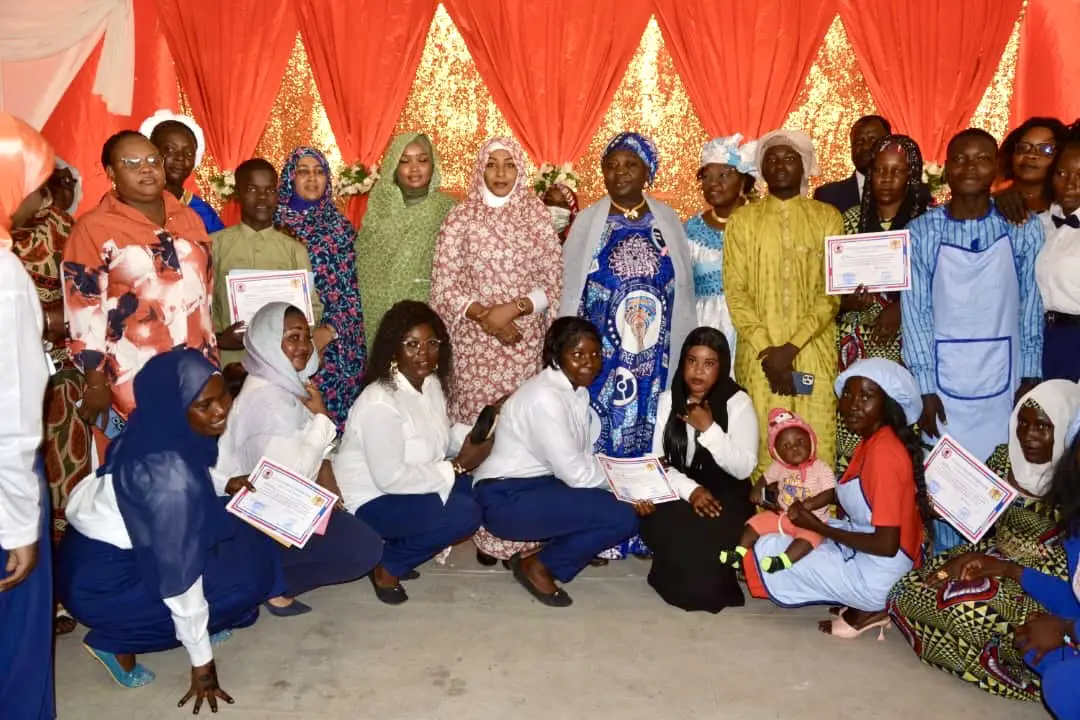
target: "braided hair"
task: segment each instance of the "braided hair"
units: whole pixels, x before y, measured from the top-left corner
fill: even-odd
[[[916,489],[915,497],[920,516],[923,522],[927,541],[932,542],[934,536],[933,521],[936,517],[931,504],[924,475],[924,448],[919,436],[908,423],[903,408],[890,396],[884,394],[883,420],[885,425],[891,428],[906,448],[911,459],[914,480]]]
[[[887,150],[898,151],[905,156],[909,167],[909,175],[904,199],[891,225],[890,230],[899,230],[926,211],[922,188],[923,161],[920,149],[915,141],[906,135],[890,134],[881,138],[874,147],[873,156],[876,161],[878,155]],[[871,165],[863,187],[858,229],[858,233],[879,232],[883,230],[872,191],[872,181],[875,162]]]

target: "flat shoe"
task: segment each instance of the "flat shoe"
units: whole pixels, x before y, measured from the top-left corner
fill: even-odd
[[[122,668],[115,654],[95,649],[84,643],[83,646],[89,654],[102,664],[115,682],[125,688],[132,689],[144,686],[154,681],[156,674],[137,662],[131,671],[127,671]]]
[[[563,589],[559,588],[554,593],[544,593],[535,586],[521,567],[521,554],[516,552],[509,561],[514,578],[521,585],[535,598],[543,604],[550,607],[569,607],[573,603],[572,599]]]
[[[487,567],[491,567],[497,564],[498,559],[479,550],[477,550],[476,555],[477,562],[481,565]]]
[[[401,579],[405,581],[417,580],[422,576],[417,570],[413,569],[404,575]]]
[[[377,598],[382,602],[389,605],[401,605],[409,599],[404,587],[399,583],[391,588],[385,588],[378,585],[373,574],[368,576],[372,585]]]
[[[263,602],[263,607],[272,615],[278,617],[291,617],[306,614],[312,611],[312,608],[299,600],[294,599],[290,605],[283,607],[277,607],[267,602]]]

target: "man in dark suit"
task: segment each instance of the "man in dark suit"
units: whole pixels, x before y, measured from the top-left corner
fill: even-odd
[[[814,199],[835,206],[841,213],[861,203],[864,182],[873,160],[873,148],[882,137],[891,134],[891,124],[884,118],[876,114],[862,117],[854,123],[850,131],[851,159],[856,171],[845,180],[825,184],[817,189],[814,194]]]

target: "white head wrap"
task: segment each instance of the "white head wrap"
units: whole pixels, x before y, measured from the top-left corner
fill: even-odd
[[[759,174],[755,163],[756,141],[744,141],[740,132],[731,136],[714,138],[704,145],[701,160],[701,168],[711,164],[729,165],[735,167],[740,173],[749,174],[757,178]]]
[[[1021,398],[1014,408],[1009,421],[1009,457],[1014,480],[1019,487],[1032,497],[1042,497],[1048,491],[1054,465],[1065,453],[1070,425],[1080,407],[1080,385],[1067,380],[1055,379],[1041,383]],[[1017,434],[1018,418],[1021,407],[1030,400],[1037,404],[1054,425],[1054,442],[1050,463],[1038,465],[1030,464],[1025,458]]]
[[[518,168],[518,174],[513,187],[506,195],[501,197],[496,195],[490,191],[485,182],[481,187],[482,199],[486,206],[493,208],[500,208],[508,203],[521,181],[525,168]],[[487,147],[488,156],[499,149],[511,153],[511,149],[501,142],[493,142]]]
[[[755,159],[755,164],[760,175],[765,154],[768,149],[775,146],[784,145],[792,147],[802,157],[803,175],[801,187],[801,195],[808,195],[809,189],[809,178],[819,175],[820,169],[817,163],[813,143],[810,137],[801,131],[781,129],[768,133],[760,138],[757,145]]]
[[[882,358],[869,358],[857,361],[838,376],[834,384],[835,394],[840,396],[848,379],[852,377],[863,377],[871,380],[875,383],[903,409],[908,426],[918,421],[922,411],[922,400],[919,388],[912,374],[907,369],[895,362]]]
[[[290,305],[283,302],[272,302],[260,308],[252,318],[244,335],[243,344],[246,351],[242,364],[247,372],[287,391],[298,397],[307,397],[305,383],[318,371],[320,360],[318,353],[313,349],[307,365],[303,371],[297,372],[282,350],[285,315]]]
[[[201,128],[191,117],[174,113],[166,109],[160,109],[151,116],[144,120],[139,129],[141,134],[149,138],[158,125],[166,121],[177,121],[190,129],[195,137],[196,144],[195,153],[195,168],[200,165],[204,155],[206,145],[204,134]]]
[[[74,181],[73,200],[71,207],[65,209],[69,214],[73,214],[80,204],[83,194],[81,175],[77,168],[65,162],[64,160],[57,156],[55,159],[55,169],[67,169],[71,174]]]

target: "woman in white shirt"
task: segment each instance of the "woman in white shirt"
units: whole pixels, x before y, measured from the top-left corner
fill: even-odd
[[[372,347],[368,368],[370,383],[351,408],[341,445],[333,464],[347,509],[372,526],[385,541],[383,558],[370,577],[376,595],[384,604],[399,605],[409,598],[399,580],[419,577],[414,569],[447,547],[469,538],[480,525],[481,510],[472,497],[471,481],[467,474],[476,468],[490,452],[491,441],[474,445],[466,436],[469,426],[450,426],[444,393],[452,371],[452,352],[448,332],[440,316],[425,303],[404,300],[394,305],[383,317]]]
[[[496,536],[510,540],[545,541],[540,551],[524,556],[519,552],[509,560],[515,579],[543,604],[553,607],[568,607],[573,600],[555,581],[570,582],[598,553],[636,534],[638,523],[634,508],[614,498],[592,448],[599,427],[590,410],[589,386],[600,372],[602,361],[600,338],[592,323],[572,316],[556,320],[546,334],[543,351],[544,370],[524,383],[502,406],[492,455],[477,470],[474,494],[483,509],[484,526]]]
[[[217,438],[224,430],[232,400],[218,371],[195,349],[176,349],[150,359],[134,379],[134,394],[138,405],[121,434],[111,443],[103,470],[81,481],[69,497],[66,510],[69,527],[59,547],[56,586],[58,599],[89,632],[83,640],[88,651],[104,665],[116,682],[131,689],[151,682],[155,675],[136,661],[136,655],[184,646],[191,661],[191,685],[180,704],[194,697],[196,713],[205,699],[216,713],[218,698],[233,703],[218,683],[212,647],[229,636],[229,630],[256,622],[260,602],[282,591],[281,566],[272,540],[225,511],[208,472],[217,459]]]
[[[1054,200],[1049,212],[1040,215],[1047,240],[1035,263],[1036,278],[1046,313],[1043,355],[1043,378],[1080,381],[1080,121],[1071,125],[1069,140],[1059,149],[1050,171],[1050,183]]]
[[[309,380],[319,368],[319,358],[314,349],[310,327],[301,309],[277,301],[261,308],[251,320],[244,338],[244,368],[249,373],[230,413],[228,428],[220,440],[220,459],[213,475],[219,494],[232,494],[241,488],[264,456],[341,496],[328,458],[337,432],[317,387]],[[308,612],[312,608],[294,598],[319,587],[351,581],[368,574],[380,559],[383,544],[376,532],[341,508],[334,510],[323,534],[314,533],[303,548],[281,548],[285,585],[283,596],[271,599],[265,606],[272,615],[291,616]]]
[[[747,480],[757,464],[758,422],[750,397],[730,377],[731,355],[724,333],[710,327],[699,327],[689,334],[683,346],[676,376],[671,389],[660,396],[652,453],[667,459],[669,482],[682,500],[655,505],[655,510],[641,519],[641,535],[654,554],[648,581],[666,602],[687,611],[702,610],[715,613],[728,606],[742,606],[745,601],[733,570],[717,562],[718,553],[731,542],[737,543],[745,522],[755,512],[749,498],[751,487]]]

